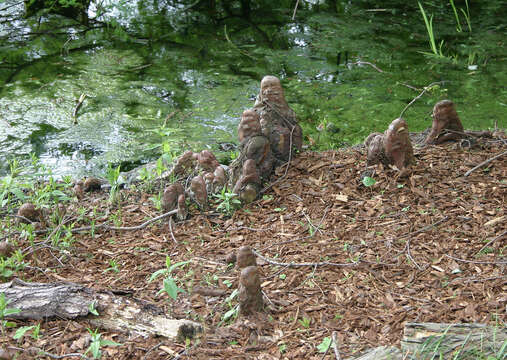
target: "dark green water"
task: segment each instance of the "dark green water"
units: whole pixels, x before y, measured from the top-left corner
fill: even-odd
[[[36,19],[5,22],[0,25],[2,66],[0,70],[0,170],[6,170],[6,159],[27,159],[33,151],[57,174],[102,173],[107,163],[121,164],[125,169],[160,156],[162,142],[173,151],[211,149],[225,159],[231,155],[222,150],[222,143],[236,142],[236,128],[242,111],[252,106],[262,75],[273,74],[282,79],[287,99],[298,115],[306,136],[306,144],[315,149],[333,148],[360,142],[372,131],[382,131],[424,87],[433,82],[443,82],[424,95],[406,111],[404,116],[413,132],[431,126],[430,113],[434,102],[446,98],[454,101],[465,128],[474,129],[506,127],[507,92],[505,7],[501,1],[470,3],[471,33],[463,16],[459,19],[464,31],[458,32],[452,10],[447,2],[424,2],[427,14],[434,14],[433,25],[438,45],[442,41],[443,59],[422,54],[430,51],[427,32],[417,5],[388,1],[379,8],[367,1],[337,2],[337,11],[315,1],[313,5],[301,4],[295,20],[291,20],[293,8],[278,9],[276,20],[253,15],[254,27],[239,18],[215,23],[203,21],[196,25],[190,12],[176,16],[163,15],[153,4],[143,9],[131,1],[108,17],[119,19],[130,34],[100,28],[83,32],[81,27],[65,27],[71,22],[58,16],[45,16],[40,23]],[[81,94],[87,94],[75,123],[72,113]],[[0,12],[2,18],[15,15],[23,9],[12,7]],[[334,124],[333,131],[324,130],[329,123]],[[22,36],[31,32],[41,32],[36,36]],[[1,9],[13,1],[0,2]],[[381,72],[362,62],[373,63]]]

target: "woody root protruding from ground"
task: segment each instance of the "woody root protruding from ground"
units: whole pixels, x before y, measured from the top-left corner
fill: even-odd
[[[373,133],[368,136],[364,143],[367,150],[367,166],[375,165],[380,163],[387,167],[394,166],[400,171],[400,176],[410,173],[409,166],[415,163],[412,146],[406,122],[402,119],[398,118],[391,123],[384,134],[378,133]],[[464,139],[463,138],[473,134],[475,132],[465,132],[457,113],[453,102],[449,100],[443,100],[436,103],[433,109],[432,116],[433,120],[432,125],[424,142],[425,146],[432,144],[436,145],[447,141]],[[490,136],[489,132],[477,132],[474,136]]]
[[[268,181],[275,167],[290,161],[297,151],[302,150],[302,130],[297,121],[295,113],[286,102],[280,80],[273,76],[265,76],[261,82],[261,88],[254,107],[243,112],[238,128],[238,134],[240,154],[229,167],[219,164],[214,155],[208,150],[204,150],[199,153],[187,152],[179,157],[170,173],[180,180],[176,183],[170,185],[165,189],[162,202],[163,210],[168,211],[178,208],[178,218],[183,220],[187,213],[186,209],[183,209],[186,197],[190,197],[202,210],[207,209],[209,195],[221,191],[225,185],[236,194],[243,203],[248,203],[256,199],[260,193],[262,184]]]
[[[407,124],[402,118],[394,119],[384,134],[378,133],[373,133],[368,136],[365,141],[365,145],[367,149],[367,165],[369,166],[381,163],[387,167],[395,165],[398,170],[404,172],[412,164],[415,162],[412,145],[410,139]]]

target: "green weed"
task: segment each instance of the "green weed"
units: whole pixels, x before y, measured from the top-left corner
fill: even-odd
[[[16,325],[15,323],[5,320],[5,317],[19,313],[22,310],[15,308],[8,308],[7,306],[11,301],[7,299],[6,300],[5,293],[0,293],[0,326],[1,332],[3,337],[5,337],[5,328],[11,327],[15,327]]]
[[[220,201],[218,207],[217,205],[217,210],[222,212],[229,216],[233,214],[235,210],[237,210],[241,204],[241,201],[237,198],[237,194],[227,190],[227,186],[224,186],[219,194],[212,194]]]
[[[442,51],[443,42],[442,40],[438,48],[437,47],[435,40],[435,36],[433,28],[433,15],[430,16],[429,20],[423,7],[419,1],[418,4],[425,23],[429,38],[430,47],[434,56],[441,57],[445,57],[443,56]]]
[[[177,268],[186,265],[190,261],[184,261],[173,264],[171,264],[170,256],[166,256],[166,268],[158,270],[151,275],[148,282],[152,282],[157,278],[162,275],[166,276],[163,282],[163,288],[156,294],[159,295],[164,292],[168,294],[171,299],[175,300],[179,292],[184,292],[184,290],[178,286],[175,280],[172,275],[172,272]]]
[[[85,355],[90,352],[91,352],[92,355],[94,359],[100,359],[102,355],[101,347],[105,346],[121,346],[122,344],[114,342],[114,341],[103,339],[101,338],[102,334],[98,332],[98,328],[94,331],[88,328],[91,337],[91,341],[90,345],[84,354]]]

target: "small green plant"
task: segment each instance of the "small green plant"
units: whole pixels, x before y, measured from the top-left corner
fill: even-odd
[[[236,318],[239,312],[239,303],[234,306],[232,304],[232,300],[237,296],[239,292],[236,288],[231,294],[225,301],[225,303],[229,306],[229,310],[223,315],[221,320],[218,325],[219,326],[224,322],[228,321],[228,320]]]
[[[157,160],[156,165],[156,169],[155,167],[156,175],[159,177],[161,177],[163,173],[167,170],[167,167],[165,166],[163,157],[161,157]],[[172,160],[172,157],[171,158]]]
[[[322,341],[317,347],[319,353],[326,353],[331,345],[332,341],[333,340],[329,337],[325,337]]]
[[[163,287],[158,293],[158,295],[164,292],[168,294],[171,299],[175,300],[179,292],[184,292],[184,290],[177,285],[175,280],[172,276],[172,272],[177,268],[185,265],[190,261],[184,261],[173,264],[171,264],[170,256],[166,256],[166,268],[158,270],[151,275],[149,282],[153,281],[161,275],[165,275],[167,277],[163,281]]]
[[[120,172],[120,165],[114,168],[110,163],[108,167],[106,174],[106,178],[109,182],[111,186],[110,193],[109,201],[114,204],[118,199],[118,194],[120,187],[124,182],[124,179],[121,177]]]
[[[370,187],[374,185],[375,185],[376,181],[374,178],[368,176],[364,176],[366,177],[363,177],[362,182],[365,187]]]
[[[22,310],[15,308],[8,308],[7,306],[11,301],[7,299],[6,300],[5,293],[1,293],[0,296],[0,325],[2,336],[5,336],[5,328],[11,327],[15,327],[16,325],[15,323],[5,320],[5,317],[19,313]]]
[[[212,195],[217,198],[220,202],[218,206],[217,205],[217,210],[222,212],[228,215],[232,215],[234,211],[238,209],[241,203],[241,201],[237,198],[237,194],[227,190],[227,186],[224,186],[219,194]]]
[[[109,268],[103,271],[105,272],[112,271],[116,273],[118,273],[120,272],[119,265],[114,259],[110,260],[109,261]]]
[[[156,210],[160,211],[162,207],[162,194],[163,193],[159,192],[148,199],[152,201]]]
[[[298,320],[298,322],[304,327],[302,328],[308,329],[310,326],[311,322],[311,318],[306,317],[302,317],[304,318]]]
[[[13,337],[14,340],[18,340],[22,338],[27,332],[32,331],[31,337],[36,340],[38,340],[40,335],[40,323],[36,325],[28,326],[24,326],[17,329],[14,336]]]
[[[91,337],[91,341],[90,345],[84,354],[85,355],[90,352],[94,359],[100,359],[102,354],[101,348],[104,346],[120,346],[122,345],[111,340],[102,339],[102,334],[98,332],[97,328],[94,332],[88,327],[88,331]]]
[[[24,260],[24,256],[20,250],[16,250],[9,258],[0,257],[0,277],[7,279],[11,277],[18,271],[24,269],[26,265],[23,260]]]
[[[88,305],[88,309],[90,313],[96,316],[99,316],[98,310],[97,312],[95,305],[96,307],[96,302],[95,300],[93,301]]]

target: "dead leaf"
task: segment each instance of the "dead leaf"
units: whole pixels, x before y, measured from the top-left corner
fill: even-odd
[[[343,194],[335,194],[336,201],[337,200],[343,202],[345,202],[345,204],[348,200],[348,196]]]

